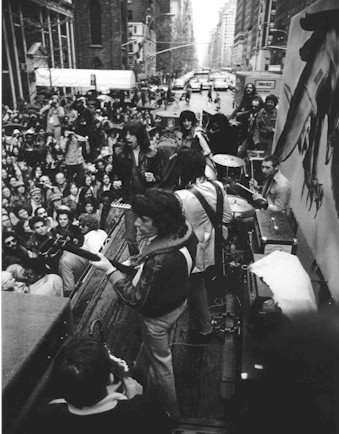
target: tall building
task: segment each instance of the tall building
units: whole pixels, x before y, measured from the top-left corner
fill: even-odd
[[[243,70],[270,71],[282,71],[286,48],[290,21],[293,16],[317,0],[302,0],[298,1],[290,0],[237,0],[237,8],[235,26],[234,44],[232,50],[232,65]]]
[[[232,62],[232,49],[234,41],[236,10],[236,0],[229,0],[219,9],[219,17],[217,26],[211,32],[208,54],[208,65],[217,68],[231,66]]]
[[[237,0],[234,37],[234,42],[232,50],[232,66],[237,67],[241,67],[242,65],[243,52],[245,31],[245,18],[246,4],[246,0]]]
[[[232,48],[234,40],[235,21],[236,9],[236,1],[231,1],[227,4],[225,4],[224,8],[220,11],[221,33],[221,66],[231,66]]]
[[[73,33],[73,6],[71,0],[4,0],[2,5],[3,9],[2,50],[2,102],[12,107],[16,107],[20,101],[33,102],[36,95],[35,70],[40,67],[71,68],[76,67],[75,48]]]
[[[171,30],[171,47],[173,50],[169,52],[170,54],[170,73],[176,77],[190,70],[192,70],[197,62],[195,53],[193,24],[191,0],[171,0],[171,14],[173,14]]]
[[[156,71],[154,54],[156,50],[156,36],[154,31],[152,30],[154,18],[153,4],[152,0],[129,0],[127,6],[128,32],[128,62],[129,68],[134,70],[138,78],[155,75]]]
[[[83,69],[128,69],[127,23],[127,0],[74,0],[74,17],[75,39],[76,55],[77,67]]]

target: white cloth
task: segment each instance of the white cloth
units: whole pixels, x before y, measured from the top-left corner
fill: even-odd
[[[120,400],[127,400],[128,398],[124,395],[120,393],[115,392],[110,394],[100,401],[92,406],[88,407],[78,408],[69,403],[63,398],[50,401],[49,404],[54,404],[67,403],[69,412],[81,416],[85,416],[89,415],[96,414],[108,411],[114,408]]]
[[[296,314],[308,312],[317,312],[317,306],[314,293],[309,276],[302,266],[297,256],[281,251],[275,251],[255,262],[250,266],[250,270],[263,280],[270,288],[274,295],[274,301],[277,302],[283,313],[292,319]]]
[[[30,293],[33,295],[50,296],[63,296],[63,281],[61,277],[55,274],[47,274],[39,280],[33,284],[29,286]]]
[[[104,244],[105,240],[106,240],[108,235],[107,234],[104,230],[99,229],[97,230],[93,230],[84,235],[84,243],[82,247],[84,249],[93,253],[96,253],[100,251]]]

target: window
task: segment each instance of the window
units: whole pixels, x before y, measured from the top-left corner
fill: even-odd
[[[91,44],[96,45],[101,45],[102,43],[102,39],[101,16],[101,9],[99,1],[95,0],[90,0],[89,7],[90,20],[91,36]]]
[[[132,21],[133,19],[133,14],[132,10],[128,10],[128,18],[127,16],[128,20],[128,21]]]

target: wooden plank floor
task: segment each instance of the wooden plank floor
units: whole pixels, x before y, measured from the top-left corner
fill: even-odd
[[[74,333],[78,336],[88,336],[91,324],[98,319],[102,321],[106,337],[106,342],[113,354],[124,359],[130,364],[135,360],[141,341],[139,322],[139,315],[134,311],[127,307],[121,301],[102,271],[90,267],[88,273],[71,300],[74,325]],[[120,218],[112,232],[109,240],[103,252],[108,258],[123,261],[128,257],[127,245],[124,239],[125,230],[124,225],[123,211]],[[99,338],[98,332],[94,337]]]

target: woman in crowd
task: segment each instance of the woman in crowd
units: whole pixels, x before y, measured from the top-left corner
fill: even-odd
[[[23,247],[27,248],[27,243],[29,240],[33,232],[31,228],[30,229],[29,220],[27,219],[20,219],[16,225],[15,227],[15,231],[18,237],[19,242]]]
[[[99,202],[101,202],[103,192],[109,192],[113,197],[114,190],[112,182],[110,177],[108,173],[105,173],[103,176],[101,185],[98,190],[97,195]]]
[[[84,198],[84,196],[88,190],[91,190],[93,196],[97,198],[97,191],[101,184],[96,182],[96,177],[94,172],[94,176],[92,176],[92,173],[86,173],[84,180],[84,183],[80,190],[79,199],[81,202]]]
[[[77,186],[76,182],[71,182],[70,185],[70,193],[64,200],[64,204],[68,206],[70,209],[74,217],[77,218],[79,214],[78,205],[79,207],[79,197],[80,191],[78,187]]]
[[[98,211],[99,204],[95,198],[93,197],[90,197],[86,198],[84,203],[80,206],[80,213],[83,214],[90,215],[94,216],[99,222],[99,209]]]

